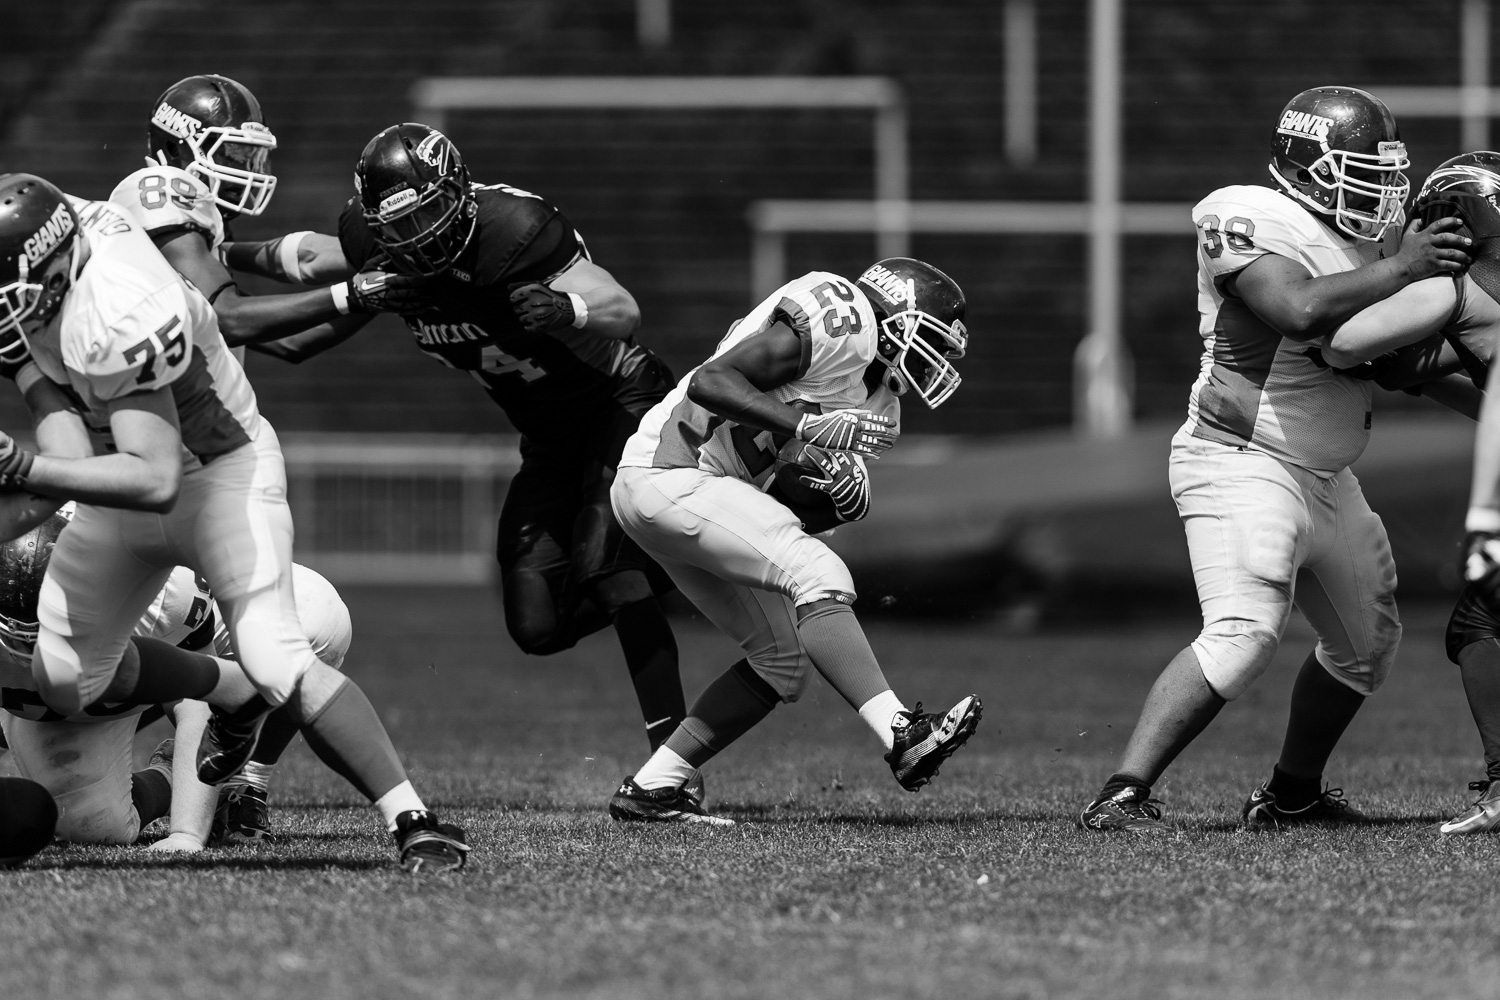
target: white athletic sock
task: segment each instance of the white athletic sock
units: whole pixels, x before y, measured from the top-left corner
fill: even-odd
[[[252,787],[264,793],[268,792],[270,779],[274,770],[275,765],[249,761],[239,774],[234,777],[229,783]]]
[[[379,798],[374,804],[381,813],[387,824],[388,830],[394,831],[396,827],[396,817],[402,813],[413,810],[425,812],[425,807],[408,779],[396,786]]]
[[[635,776],[635,781],[642,789],[649,790],[671,787],[681,787],[697,770],[679,754],[664,745],[653,753],[651,757]]]
[[[906,711],[906,707],[894,694],[890,689],[871,698],[858,709],[858,714],[882,741],[887,752],[893,748],[894,740],[892,722],[897,712]]]

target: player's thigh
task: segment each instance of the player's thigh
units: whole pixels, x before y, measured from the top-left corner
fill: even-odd
[[[103,721],[38,722],[6,714],[0,719],[21,775],[42,784],[53,797],[59,809],[57,836],[76,843],[133,844],[140,831],[139,817],[131,797],[133,744],[137,721],[136,713]]]
[[[80,504],[69,526],[61,533],[50,557],[38,597],[39,632],[32,670],[40,694],[55,710],[65,715],[76,714],[95,702],[108,687],[133,630],[170,575],[173,563],[170,552],[161,544],[160,520],[156,515]]]
[[[743,650],[752,668],[775,689],[784,701],[795,701],[805,687],[812,665],[801,645],[796,626],[796,612],[790,601],[782,594],[732,583],[696,566],[668,561],[661,566],[677,587],[708,619]]]
[[[1500,617],[1477,585],[1470,583],[1465,586],[1456,603],[1445,631],[1445,650],[1451,662],[1459,664],[1461,651],[1471,645],[1488,640],[1500,640]]]
[[[581,468],[554,449],[528,443],[523,450],[523,463],[509,485],[502,506],[496,535],[496,555],[500,568],[508,623],[520,615],[551,618],[569,574],[572,529],[579,505]]]
[[[616,514],[627,533],[653,558],[696,566],[735,584],[782,593],[798,605],[836,595],[855,596],[853,579],[844,563],[827,545],[803,532],[799,519],[777,501],[744,482],[691,469],[649,470],[628,468],[620,470],[611,497]]]
[[[1382,520],[1369,506],[1354,475],[1346,469],[1327,483],[1324,491],[1313,496],[1317,536],[1313,556],[1306,562],[1305,573],[1317,585],[1299,584],[1297,604],[1319,636],[1317,659],[1336,677],[1359,693],[1370,694],[1385,681],[1393,662],[1402,632],[1395,597],[1398,575]]]
[[[1234,698],[1268,666],[1290,614],[1297,570],[1306,554],[1311,522],[1299,477],[1292,469],[1263,454],[1199,442],[1182,443],[1181,435],[1174,443],[1170,475],[1174,499],[1183,523],[1205,627],[1192,645],[1209,684],[1224,697]]]

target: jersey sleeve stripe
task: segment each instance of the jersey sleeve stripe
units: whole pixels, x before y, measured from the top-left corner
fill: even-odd
[[[794,299],[783,296],[771,314],[771,322],[782,321],[795,333],[800,342],[801,356],[795,378],[800,380],[806,376],[811,366],[813,347],[813,338],[810,320],[806,312]]]

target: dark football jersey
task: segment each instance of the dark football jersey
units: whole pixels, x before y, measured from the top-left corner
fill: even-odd
[[[591,417],[591,409],[610,400],[626,378],[651,356],[632,339],[616,340],[569,327],[542,335],[524,331],[509,302],[509,288],[516,283],[548,281],[580,259],[589,259],[586,247],[561,211],[537,195],[504,185],[473,185],[478,210],[476,230],[468,248],[448,271],[433,280],[435,310],[404,319],[420,349],[447,366],[470,372],[523,435],[535,440],[573,437]],[[359,269],[379,252],[356,198],[347,203],[339,221],[339,239],[348,262]]]

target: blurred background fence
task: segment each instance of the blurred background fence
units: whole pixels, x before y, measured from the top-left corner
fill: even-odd
[[[1061,461],[1080,460],[1055,433],[1073,421],[1074,353],[1088,329],[1089,220],[988,232],[965,203],[1083,203],[1090,191],[1090,85],[1101,60],[1090,39],[1091,0],[760,0],[752,4],[602,0],[5,0],[6,61],[0,68],[0,170],[31,169],[82,196],[101,198],[140,161],[153,100],[173,80],[200,71],[231,75],[254,89],[278,138],[278,192],[266,216],[235,222],[235,236],[252,239],[305,228],[329,231],[351,190],[352,165],[366,140],[385,125],[416,116],[420,81],[471,78],[754,76],[885,80],[898,94],[905,146],[900,189],[918,204],[910,218],[946,214],[947,223],[913,226],[910,251],[947,269],[969,292],[973,338],[962,391],[939,412],[913,416],[911,430],[972,440],[1008,480],[1046,476],[1002,456],[1032,451],[985,451],[994,435],[1044,435]],[[1263,183],[1273,119],[1292,93],[1322,83],[1354,83],[1391,96],[1412,155],[1414,184],[1442,159],[1486,141],[1495,98],[1488,85],[1493,24],[1487,0],[1158,0],[1121,3],[1121,194],[1127,208],[1119,312],[1133,367],[1133,413],[1145,429],[1115,449],[1124,454],[1181,414],[1199,354],[1190,220],[1151,215],[1151,205],[1183,205],[1226,183]],[[753,244],[788,275],[816,267],[851,273],[869,262],[891,227],[880,220],[826,226],[798,205],[893,198],[877,122],[893,104],[619,108],[445,106],[444,123],[478,178],[535,190],[561,205],[599,260],[638,297],[645,317],[640,336],[681,373],[702,358],[751,299]],[[512,451],[502,439],[403,442],[404,435],[506,435],[504,417],[465,377],[418,355],[401,323],[382,319],[347,346],[297,367],[253,356],[248,367],[266,413],[288,440],[301,547],[340,558],[347,572],[413,578],[483,572],[493,520],[469,526],[482,494],[503,490]],[[1165,454],[1146,450],[1158,502],[1166,502]],[[23,422],[14,394],[0,394],[0,427]],[[1386,396],[1381,411],[1412,412],[1413,400]],[[462,548],[443,571],[421,559]]]

